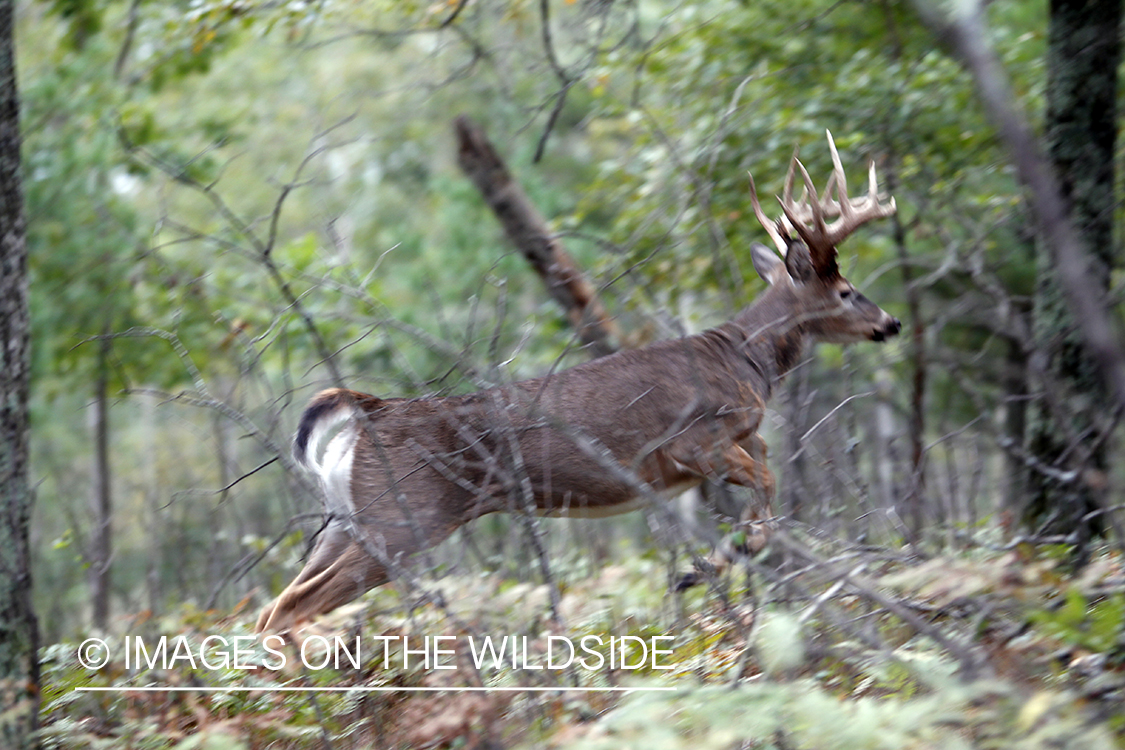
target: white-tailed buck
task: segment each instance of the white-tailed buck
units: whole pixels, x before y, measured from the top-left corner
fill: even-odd
[[[257,629],[281,632],[345,603],[394,577],[408,556],[440,542],[465,523],[491,512],[523,509],[549,515],[600,516],[629,512],[651,496],[677,494],[710,478],[753,488],[755,498],[742,519],[757,531],[750,548],[761,549],[770,527],[773,479],[765,464],[765,447],[757,432],[766,404],[779,380],[797,363],[806,342],[881,341],[900,332],[900,322],[864,297],[839,272],[836,246],[863,223],[894,214],[894,199],[880,203],[873,163],[866,197],[849,200],[842,165],[829,133],[834,170],[821,197],[795,154],[780,201],[783,214],[773,222],[764,215],[751,179],[751,199],[756,216],[781,255],[756,242],[751,248],[752,262],[769,289],[727,323],[699,334],[614,354],[554,374],[461,396],[387,399],[339,388],[318,393],[303,413],[295,439],[295,458],[319,477],[330,516],[302,572],[260,615]],[[796,170],[801,173],[806,191],[798,201],[792,197]]]

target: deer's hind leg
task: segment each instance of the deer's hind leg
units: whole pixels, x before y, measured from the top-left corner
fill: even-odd
[[[353,539],[346,526],[341,521],[331,521],[319,537],[305,565],[295,579],[271,602],[261,612],[256,625],[256,631],[289,632],[297,625],[356,598],[369,589],[388,580],[386,569],[374,556],[369,554]]]
[[[359,517],[352,525],[333,519],[322,533],[304,567],[297,576],[260,614],[255,631],[290,632],[296,626],[354,600],[369,590],[390,580],[412,554],[432,547],[447,538],[464,520],[451,515],[443,520],[436,520],[424,509],[417,509],[416,519],[392,505],[388,498],[371,511],[372,518]]]

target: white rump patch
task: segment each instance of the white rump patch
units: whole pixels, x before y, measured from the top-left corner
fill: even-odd
[[[355,511],[351,488],[352,470],[356,444],[359,434],[359,426],[354,419],[349,419],[347,423],[329,442],[325,450],[322,463],[318,466],[318,473],[324,487],[326,501],[330,512],[342,516],[349,515]]]
[[[356,442],[359,436],[358,411],[351,406],[335,410],[318,421],[312,431],[308,444],[309,466],[318,475],[324,488],[327,507],[330,513],[346,516],[355,511],[351,489],[351,478]]]
[[[354,423],[358,413],[354,406],[348,405],[342,405],[320,416],[314,424],[311,430],[303,452],[298,452],[297,460],[318,474],[322,472],[328,457],[328,452],[334,437],[338,437],[344,430],[343,426],[350,422]]]

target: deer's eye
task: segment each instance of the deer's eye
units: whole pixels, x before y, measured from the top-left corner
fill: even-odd
[[[852,294],[852,289],[842,289],[839,294],[842,300],[846,300],[850,298]]]

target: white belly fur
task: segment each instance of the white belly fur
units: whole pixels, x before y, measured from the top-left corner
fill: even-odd
[[[626,502],[610,505],[593,506],[585,505],[571,505],[565,507],[539,510],[539,515],[547,517],[590,518],[603,518],[619,515],[643,508],[647,503],[646,498],[638,494]],[[656,497],[661,501],[670,500],[689,490],[693,489],[701,484],[703,480],[689,480],[656,492]]]

